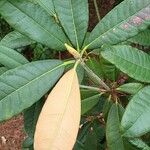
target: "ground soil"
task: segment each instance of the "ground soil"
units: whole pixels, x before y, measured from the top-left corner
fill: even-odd
[[[25,134],[23,130],[23,119],[22,115],[18,115],[20,116],[15,117],[12,119],[1,124],[0,127],[0,150],[21,150],[22,141],[23,141],[26,135]]]
[[[0,150],[21,150],[21,147],[22,143],[26,136],[24,132],[23,125],[23,119],[22,115],[17,116],[19,117],[15,117],[10,120],[0,124]],[[115,2],[115,0],[97,0],[98,5],[99,7],[101,18],[107,14],[112,8]],[[92,30],[97,23],[98,21],[95,10],[93,3],[93,0],[89,0],[90,12],[90,19],[89,30]]]

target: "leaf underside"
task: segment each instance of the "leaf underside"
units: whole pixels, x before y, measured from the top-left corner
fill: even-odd
[[[77,75],[75,69],[72,69],[66,73],[59,81],[53,89],[49,95],[44,105],[37,123],[35,135],[34,148],[37,150],[60,149],[67,150],[71,150],[73,147],[76,140],[78,130],[80,121],[80,94],[78,80]]]

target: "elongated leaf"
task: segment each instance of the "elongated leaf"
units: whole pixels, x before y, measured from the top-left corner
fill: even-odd
[[[14,50],[1,45],[0,46],[0,63],[4,65],[6,67],[10,68],[14,68],[26,63],[28,63],[28,60],[23,56]]]
[[[76,142],[74,146],[73,150],[84,150],[83,147],[84,149],[83,143],[79,142],[81,141],[76,140]]]
[[[120,123],[119,119],[118,108],[117,104],[113,104],[109,112],[107,120],[106,129],[106,134],[107,142],[109,150],[117,150],[119,146],[119,150],[125,150],[123,142],[120,131]]]
[[[76,72],[73,68],[63,76],[57,84],[49,95],[40,115],[36,128],[35,137],[34,148],[37,150],[61,149],[66,150],[71,150],[73,147],[76,140],[77,135],[80,121],[80,94],[78,80]]]
[[[23,141],[22,146],[22,150],[31,150],[29,149],[33,147],[33,138],[29,137],[28,137]]]
[[[109,79],[113,81],[116,81],[118,75],[118,71],[116,67],[114,67],[116,66],[110,63],[110,62],[106,60],[101,57],[100,59],[101,69],[103,73],[104,79],[107,79],[105,80]]]
[[[131,77],[137,80],[144,82],[150,82],[150,66],[149,68],[150,62],[150,56],[147,54],[135,48],[129,47],[131,46],[120,45],[118,46],[105,46],[102,48],[106,51],[102,51],[101,53],[103,57],[112,63],[116,65],[116,67],[120,69],[123,72],[127,74]]]
[[[62,64],[62,62],[58,60],[46,60],[44,61],[40,61],[29,63],[25,65],[16,68],[8,71],[0,76],[0,121],[6,120],[17,114],[21,112],[32,105],[42,97],[56,82],[62,74],[64,70],[64,65],[66,64]]]
[[[84,146],[84,150],[93,150],[91,149],[96,150],[97,150],[98,146],[98,141],[97,136],[95,131],[90,131],[87,135],[86,140]]]
[[[106,100],[103,107],[103,115],[106,122],[107,120],[108,114],[113,103],[112,100]]]
[[[97,94],[97,95],[92,96],[82,100],[81,103],[81,114],[83,115],[84,114],[91,109],[99,102],[99,98],[101,94]]]
[[[127,41],[129,41],[133,43],[139,44],[145,46],[150,46],[150,29],[147,29],[145,30],[132,38]]]
[[[150,150],[150,147],[145,143],[141,140],[137,138],[133,139],[131,139],[130,142],[131,143],[138,148],[142,150]]]
[[[98,91],[94,91],[87,89],[82,89],[80,90],[81,92],[81,98],[82,100],[93,96],[96,95],[100,94],[99,93]]]
[[[86,0],[64,0],[66,1],[58,0],[54,0],[54,4],[60,21],[62,25],[63,26],[66,33],[74,46],[78,49],[82,46],[85,35],[87,30],[88,24],[88,1]]]
[[[33,138],[34,136],[35,129],[38,118],[44,103],[44,100],[42,99],[40,100],[33,105],[29,108],[24,111],[24,124],[25,130],[27,134],[30,138]]]
[[[139,90],[143,88],[143,84],[139,83],[126,83],[128,84],[124,84],[118,87],[117,90],[131,94],[136,94]]]
[[[139,149],[132,145],[128,140],[129,140],[131,139],[122,138],[125,149],[130,150],[139,150]],[[125,109],[121,106],[123,105],[118,104],[118,110],[119,120],[120,122],[125,111]]]
[[[150,86],[147,86],[139,91],[131,100],[128,105],[122,119],[121,124],[124,132],[124,136],[129,137],[141,137],[139,136],[146,134],[144,133],[150,132],[150,116],[149,118],[150,110],[150,103],[149,99],[150,95]]]
[[[126,40],[131,37],[135,36],[136,34],[142,30],[146,29],[149,26],[150,22],[150,1],[148,0],[125,0],[116,7],[101,20],[92,32],[89,38],[89,48],[97,48],[103,45],[104,44],[116,44]]]
[[[29,45],[35,43],[34,41],[23,35],[16,31],[12,31],[14,32],[11,32],[4,37],[0,42],[1,45],[14,49]]]
[[[148,148],[148,147],[141,139],[135,138],[129,139],[131,138],[126,139],[128,138],[123,138],[123,142],[126,149],[129,150],[147,150],[144,148]],[[119,118],[121,122],[124,113],[125,111],[125,110],[119,103],[118,108]]]
[[[59,26],[56,23],[52,17],[50,17],[46,11],[38,5],[35,4],[28,1],[17,0],[1,0],[0,3],[0,12],[1,14],[11,26],[17,30],[21,33],[36,41],[45,45],[53,49],[60,50],[64,49],[64,43],[67,41],[65,36],[63,32]]]
[[[81,84],[84,78],[84,74],[85,74],[83,67],[80,65],[78,65],[76,70],[77,72],[78,77],[79,81],[80,85]]]
[[[85,124],[83,120],[83,123],[80,129],[78,136],[77,141],[80,141],[83,145],[85,143],[86,137],[91,127],[92,122],[86,122]],[[82,120],[81,121],[82,123]]]
[[[114,81],[116,80],[118,71],[116,67],[114,66],[116,65],[111,64],[111,63],[100,56],[100,58],[98,59],[92,58],[88,59],[87,63],[86,61],[87,64],[94,72],[95,73],[100,77],[103,79],[109,79]],[[99,50],[98,55],[100,55],[101,50]]]
[[[0,67],[0,75],[7,71],[8,69],[5,67]]]
[[[145,144],[141,139],[135,138],[129,139],[131,138],[126,139],[128,138],[123,138],[123,142],[126,149],[129,150],[150,150],[146,148],[149,148],[148,145]],[[118,107],[119,119],[121,122],[124,113],[125,111],[125,110],[119,103]]]
[[[35,2],[36,2],[42,7],[52,16],[56,15],[55,14],[54,5],[53,4],[53,0],[35,0]]]
[[[104,78],[103,70],[102,70],[100,61],[94,58],[89,58],[87,62],[86,63],[93,72],[97,75],[102,78]]]

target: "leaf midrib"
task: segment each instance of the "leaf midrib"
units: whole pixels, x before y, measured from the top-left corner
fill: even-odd
[[[139,115],[138,116],[134,122],[134,123],[129,126],[126,131],[123,135],[129,132],[130,132],[130,130],[136,123],[145,113],[145,111],[144,111]],[[150,113],[150,110],[147,109],[146,113]],[[140,136],[140,135],[139,134],[139,136]]]
[[[24,14],[29,18],[34,21],[34,23],[38,24],[36,25],[38,26],[46,32],[51,36],[53,37],[58,41],[64,45],[64,42],[59,39],[56,37],[54,35],[44,28],[37,22],[36,22],[37,21],[33,19],[35,18],[33,18],[26,13],[14,4],[8,0],[7,0],[9,3],[17,9]]]
[[[45,5],[46,10],[50,16],[54,16],[55,14],[51,9],[49,13],[49,10],[45,4],[45,2],[44,4],[42,0],[36,0],[37,2],[40,1],[43,5],[44,7]]]
[[[52,148],[53,146],[53,142],[55,142],[56,138],[57,137],[58,137],[60,132],[62,131],[57,129],[60,129],[62,121],[63,121],[64,115],[66,112],[69,101],[68,99],[70,95],[70,92],[68,92],[68,94],[66,96],[67,104],[66,104],[63,112],[60,116],[58,120],[59,120],[59,125],[56,127],[55,132],[56,133],[54,139],[53,137]],[[71,91],[73,85],[73,81],[75,80],[73,80],[75,76],[75,72],[72,77],[71,84],[70,82],[70,87],[68,91]]]
[[[141,116],[146,112],[144,111],[140,114],[139,114],[134,122],[134,124],[133,123],[129,126],[128,127],[127,129],[126,127],[126,132],[124,134],[128,132],[133,126]],[[150,110],[149,109],[145,109],[147,110],[146,113],[149,112],[150,112]],[[138,95],[138,99],[140,99],[140,95]],[[144,93],[144,88],[140,93],[143,91]],[[146,87],[148,88],[149,87],[150,89],[150,86]],[[134,103],[136,99],[134,99],[134,102],[133,103]],[[133,104],[132,104],[132,105],[133,105]]]
[[[19,64],[17,65],[21,65],[27,63],[29,62],[25,59],[23,60],[27,62],[20,62],[15,59],[17,58],[14,58],[8,55],[2,51],[0,50],[0,53],[6,57],[10,58],[11,60],[17,63]],[[0,43],[0,48],[2,47],[3,50],[3,47],[5,48],[5,46],[2,46],[1,45]],[[18,54],[16,55],[20,55],[21,54]],[[21,55],[21,56],[22,56],[23,55]]]
[[[132,62],[134,61],[130,61],[122,57],[121,56],[114,53],[111,52],[113,51],[110,51],[112,55],[113,54],[116,58],[116,56],[122,59],[127,62],[132,64],[141,68],[143,68],[147,70],[149,70],[150,73],[150,68],[148,68],[142,65],[139,65],[135,63]],[[114,64],[114,59],[113,62]],[[107,57],[107,56],[106,55],[106,57]],[[145,55],[145,57],[146,57],[146,56]],[[150,58],[149,59],[150,61]],[[117,62],[117,64],[118,64],[118,63]]]
[[[36,78],[35,78],[27,83],[27,84],[24,85],[12,92],[7,95],[0,100],[0,103],[3,101],[12,94],[18,91],[19,91],[30,84],[31,83],[46,75],[46,74],[50,74],[49,73],[54,71],[59,68],[65,65],[64,63],[62,64],[60,64],[60,65],[45,73],[41,75]]]
[[[116,27],[124,23],[124,21],[125,23],[127,19],[128,20],[137,14],[144,9],[148,7],[149,7],[149,5],[147,6],[143,6],[145,7],[136,11],[139,11],[133,14],[130,15],[132,16],[127,17],[127,18],[116,25],[111,28],[105,32],[101,34],[101,35],[96,38],[94,39],[96,40],[94,40],[87,45],[88,48],[90,45],[91,45],[101,37],[104,36]],[[119,43],[119,42],[118,41],[118,43]]]
[[[78,50],[79,48],[78,38],[77,31],[75,23],[73,9],[72,4],[72,0],[70,0],[70,1],[69,5],[70,3],[71,14],[73,21],[74,31],[76,40],[77,48]]]

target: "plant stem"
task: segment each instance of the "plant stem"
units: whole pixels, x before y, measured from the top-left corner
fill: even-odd
[[[100,92],[100,89],[99,88],[90,86],[80,85],[80,88],[87,89],[94,91],[96,91]]]
[[[98,1],[94,0],[94,5],[96,12],[98,20],[100,21],[101,19],[98,7],[97,2]]]
[[[81,57],[81,59],[84,53],[87,49],[89,45],[88,45],[84,47],[80,54]]]
[[[85,69],[89,76],[89,78],[90,76],[92,80],[96,83],[97,83],[102,86],[108,91],[111,89],[103,82],[103,80],[98,77],[86,64],[82,61],[80,63],[83,68]]]
[[[65,61],[63,64],[66,66],[70,64],[76,63],[75,62],[75,60],[67,60],[69,61]]]

